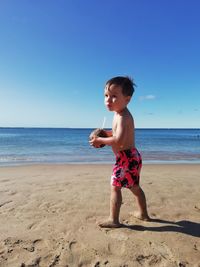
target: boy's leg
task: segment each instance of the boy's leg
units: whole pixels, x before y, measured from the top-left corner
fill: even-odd
[[[113,186],[111,184],[110,206],[110,215],[108,220],[104,222],[99,224],[100,227],[111,228],[116,228],[121,226],[120,222],[119,221],[119,217],[120,209],[122,201],[122,199],[121,188],[119,187]]]
[[[146,221],[150,219],[148,215],[146,202],[146,198],[144,193],[142,189],[139,185],[135,185],[137,186],[134,186],[130,188],[129,188],[132,193],[133,193],[136,198],[139,208],[139,214],[136,214],[136,217],[142,220],[146,220]]]

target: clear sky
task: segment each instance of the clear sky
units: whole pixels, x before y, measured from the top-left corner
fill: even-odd
[[[133,77],[137,85],[136,90],[129,107],[135,119],[136,128],[151,128],[155,127],[168,128],[200,128],[200,0],[192,0],[95,0],[0,0],[0,127],[102,127],[103,117],[107,117],[105,126],[110,128],[113,114],[105,109],[103,99],[104,84],[111,76],[126,75]]]

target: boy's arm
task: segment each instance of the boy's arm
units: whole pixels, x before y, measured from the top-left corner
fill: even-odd
[[[121,143],[121,141],[123,138],[123,133],[124,121],[122,116],[121,118],[119,118],[116,129],[114,136],[112,131],[108,131],[109,137],[98,137],[94,136],[90,142],[91,145],[95,147],[99,147],[102,144],[110,146],[116,145]]]
[[[114,134],[113,133],[112,130],[103,130],[106,131],[107,136],[110,137]]]

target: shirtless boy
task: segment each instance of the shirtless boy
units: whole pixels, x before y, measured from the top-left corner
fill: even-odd
[[[110,217],[104,222],[99,224],[100,227],[113,228],[121,227],[119,219],[120,209],[122,202],[122,198],[121,189],[124,187],[129,189],[135,197],[139,208],[139,213],[135,216],[142,220],[149,220],[149,218],[147,210],[145,194],[139,184],[140,172],[142,165],[142,158],[135,146],[135,138],[134,121],[132,116],[127,107],[128,104],[134,92],[134,83],[130,78],[118,76],[111,79],[106,83],[105,90],[105,104],[109,111],[114,112],[112,131],[107,131],[108,137],[98,137],[94,136],[90,141],[90,145],[99,148],[101,144],[111,146],[116,158],[116,162],[113,168],[113,172],[111,178]]]

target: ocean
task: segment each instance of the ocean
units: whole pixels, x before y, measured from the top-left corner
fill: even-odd
[[[107,146],[100,149],[96,149],[90,146],[88,142],[88,136],[93,129],[54,128],[0,128],[0,166],[11,166],[29,164],[56,163],[74,163],[72,164],[81,163],[113,163],[115,158],[110,147]],[[144,163],[200,163],[200,129],[136,129],[136,146],[142,155]]]

